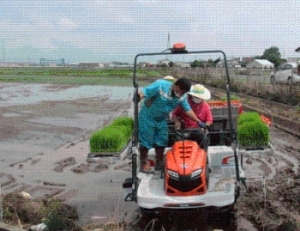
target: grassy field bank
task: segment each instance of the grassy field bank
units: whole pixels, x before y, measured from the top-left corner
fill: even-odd
[[[132,85],[133,69],[75,69],[60,67],[51,68],[49,67],[17,67],[13,68],[3,67],[0,70],[0,82],[10,82],[33,83],[39,83],[62,84],[89,85],[111,85],[128,86]],[[163,75],[159,72],[154,70],[137,70],[137,78],[143,82],[147,81],[149,79],[153,79],[161,77]]]

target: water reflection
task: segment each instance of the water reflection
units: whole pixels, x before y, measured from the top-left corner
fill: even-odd
[[[7,106],[27,104],[33,104],[38,103],[42,101],[54,101],[69,100],[73,100],[81,98],[87,98],[108,96],[111,100],[117,99],[121,99],[127,96],[134,91],[132,87],[106,86],[93,86],[91,85],[75,86],[64,88],[60,85],[42,84],[1,84],[0,99],[0,107]],[[55,85],[58,88],[55,91]]]

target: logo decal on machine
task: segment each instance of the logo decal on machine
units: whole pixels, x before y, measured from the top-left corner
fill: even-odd
[[[224,157],[222,161],[222,165],[235,164],[231,161],[229,160],[235,156],[226,156],[228,157]]]
[[[189,167],[189,165],[187,164],[183,164],[182,163],[181,168],[185,169]]]

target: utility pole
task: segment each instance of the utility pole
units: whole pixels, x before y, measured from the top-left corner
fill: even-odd
[[[2,196],[1,183],[0,185],[0,221],[3,222],[3,209]]]
[[[167,49],[171,48],[170,41],[170,32],[168,32],[168,38],[167,45]],[[166,56],[166,59],[168,59],[168,56]]]
[[[2,63],[4,66],[5,62],[5,39],[2,39],[2,53],[3,51],[2,56]]]
[[[170,33],[169,31],[168,36],[167,49],[171,48],[170,41]]]

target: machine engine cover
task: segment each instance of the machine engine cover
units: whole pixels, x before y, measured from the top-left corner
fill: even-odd
[[[185,140],[175,142],[171,149],[166,153],[165,170],[165,177],[164,181],[165,194],[173,196],[186,196],[201,195],[206,193],[207,189],[207,155],[205,150],[201,149],[195,141]]]

